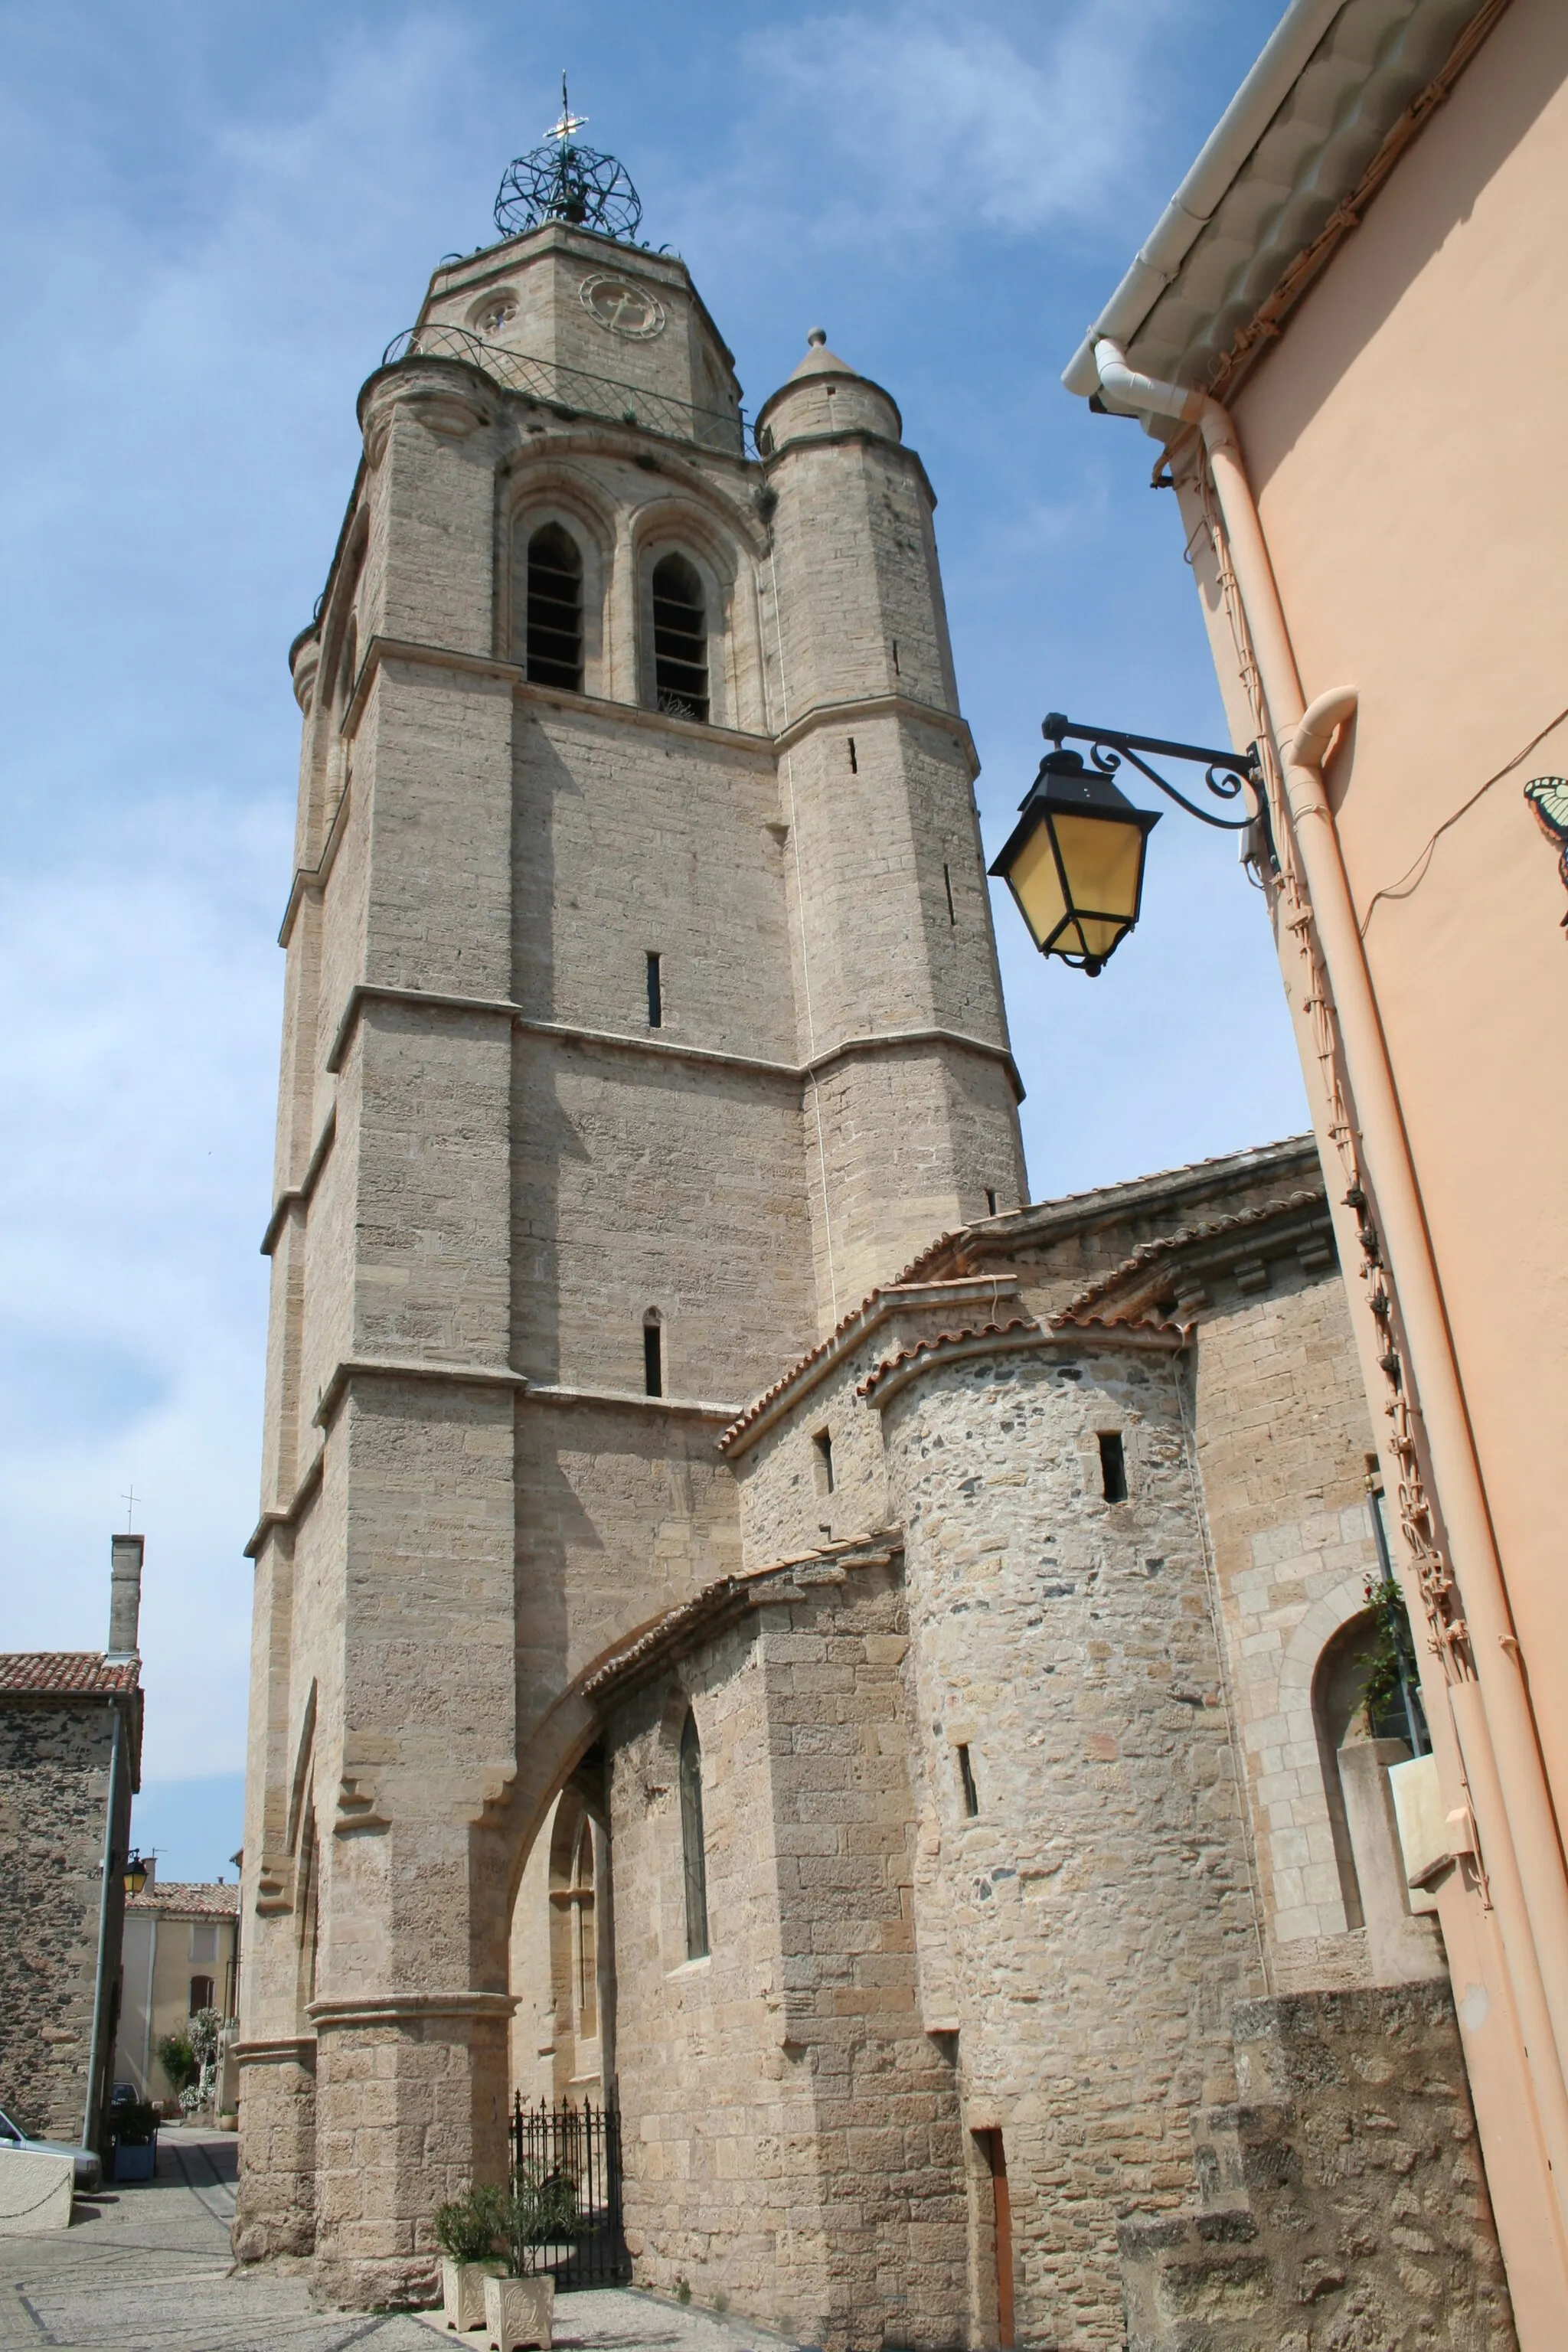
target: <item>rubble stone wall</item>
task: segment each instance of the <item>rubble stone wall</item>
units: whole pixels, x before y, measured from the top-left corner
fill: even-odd
[[[0,1938],[0,2105],[25,2130],[75,2143],[82,2138],[88,2090],[114,1710],[102,1701],[64,1699],[0,1705],[0,1874],[5,1888],[6,1932]],[[110,1985],[118,1976],[122,1896],[117,1877],[110,1880]],[[121,1761],[121,1803],[111,1843],[120,1853],[126,1851],[131,1803],[131,1762],[127,1754]]]
[[[964,2122],[971,2131],[1001,2130],[1010,2187],[1019,2344],[1121,2348],[1123,2315],[1115,2226],[1131,2204],[1176,2206],[1192,2192],[1191,2116],[1228,2076],[1233,2002],[1261,1989],[1258,1947],[1205,1559],[1177,1390],[1169,1355],[1065,1339],[1033,1349],[925,1365],[885,1408],[895,1510],[904,1528],[921,1810],[919,1906],[927,2022],[933,2032],[956,2028]],[[1128,1499],[1104,1500],[1099,1435],[1121,1436]]]

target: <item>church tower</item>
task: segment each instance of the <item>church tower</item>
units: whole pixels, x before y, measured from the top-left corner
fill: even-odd
[[[555,148],[511,167],[497,212],[501,241],[436,271],[420,314],[360,394],[364,451],[316,618],[291,650],[304,726],[294,870],[281,931],[288,958],[274,1208],[264,1241],[272,1276],[246,1836],[241,2254],[313,2252],[328,2293],[383,2304],[427,2279],[433,2207],[504,2164],[510,1904],[544,1810],[597,1737],[588,1682],[608,1649],[740,1565],[737,1484],[715,1441],[746,1402],[943,1231],[1024,1201],[1016,1101],[972,790],[976,761],[957,702],[925,476],[889,395],[832,353],[820,332],[747,437],[731,358],[680,260],[634,244],[636,195],[563,113]]]

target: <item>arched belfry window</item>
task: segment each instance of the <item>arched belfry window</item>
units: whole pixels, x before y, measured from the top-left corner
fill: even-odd
[[[707,721],[710,709],[704,597],[701,583],[692,563],[681,554],[670,553],[658,562],[652,573],[656,700],[658,709],[676,716]]]
[[[701,1777],[701,1748],[693,1713],[687,1711],[679,1750],[679,1782],[684,1879],[687,1958],[692,1959],[706,1956],[710,1950],[707,1901]]]
[[[530,681],[581,691],[583,684],[582,638],[583,565],[582,554],[567,530],[553,521],[534,531],[528,543],[527,577],[526,670]]]

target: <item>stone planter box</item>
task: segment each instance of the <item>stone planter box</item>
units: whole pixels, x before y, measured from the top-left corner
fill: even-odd
[[[485,2282],[501,2275],[505,2265],[500,2259],[464,2263],[444,2256],[442,2263],[443,2312],[447,2328],[461,2334],[486,2325]]]
[[[518,2347],[535,2347],[550,2352],[554,2287],[553,2278],[502,2276],[487,2279],[484,2290],[485,2331],[491,2352],[518,2352]]]
[[[152,2180],[155,2176],[156,2139],[142,2145],[116,2143],[113,2151],[111,2177],[116,2185],[132,2182]]]

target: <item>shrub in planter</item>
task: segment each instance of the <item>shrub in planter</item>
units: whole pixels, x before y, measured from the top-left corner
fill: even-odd
[[[448,2327],[459,2333],[485,2324],[484,2279],[503,2273],[506,2266],[500,2251],[508,2233],[509,2200],[501,2188],[479,2183],[437,2209],[432,2221],[434,2233],[444,2256],[442,2266],[444,2315]]]
[[[198,2077],[200,2066],[188,2034],[172,2033],[161,2037],[156,2046],[156,2054],[171,2084],[177,2103],[182,2092]]]
[[[523,2275],[528,2268],[528,2251],[542,2244],[557,2243],[578,2235],[580,2221],[577,2186],[572,2179],[562,2171],[522,2166],[516,2169],[508,2215],[507,2236],[514,2273]]]

